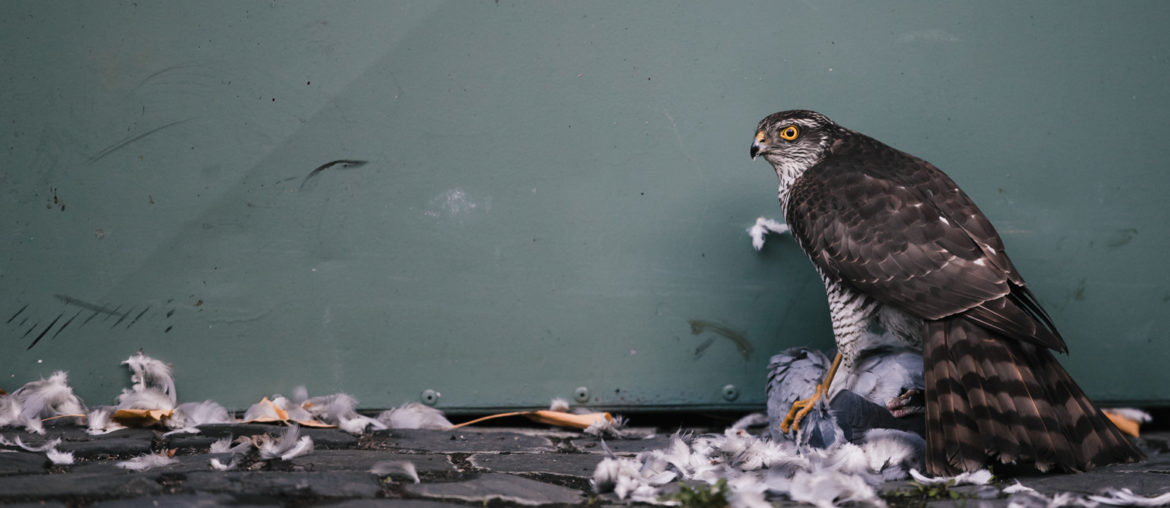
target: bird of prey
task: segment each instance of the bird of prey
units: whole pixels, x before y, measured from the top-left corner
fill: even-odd
[[[866,348],[866,329],[886,328],[905,346],[923,351],[926,417],[927,471],[940,476],[975,470],[996,463],[1029,465],[1037,470],[1083,471],[1105,464],[1140,460],[1144,455],[1098,410],[1055,359],[1052,351],[1067,352],[1065,342],[1006,254],[1001,238],[975,204],[949,177],[928,162],[839,125],[815,111],[795,110],[772,114],[760,121],[749,154],[769,161],[779,179],[779,202],[795,240],[810,258],[825,285],[838,354],[825,381],[810,400],[822,395],[839,365],[849,368]],[[791,415],[796,423],[814,403],[795,404]]]

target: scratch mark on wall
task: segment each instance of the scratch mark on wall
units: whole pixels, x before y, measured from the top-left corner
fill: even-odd
[[[695,347],[694,352],[694,358],[697,359],[702,357],[706,350],[715,342],[715,338],[708,338]]]
[[[335,160],[321,165],[312,170],[303,180],[298,189],[303,189],[308,182],[325,170],[334,167],[338,167],[338,169],[357,168],[366,165],[369,161],[361,160],[346,160]]]
[[[705,320],[688,320],[691,327],[692,334],[697,335],[709,331],[717,335],[731,340],[736,346],[739,352],[748,361],[754,349],[744,333],[733,329],[725,325],[718,323]]]
[[[184,123],[190,120],[189,118],[168,123],[145,132],[125,139],[107,147],[88,159],[86,163],[92,164],[113,153],[139,140],[168,128]]]
[[[109,316],[112,315],[117,315],[122,316],[117,311],[119,307],[111,310],[111,309],[66,295],[58,294],[57,295],[53,295],[67,305],[73,305],[102,314]],[[85,322],[88,323],[89,319]]]
[[[83,310],[79,310],[57,330],[51,338],[51,340],[56,338],[59,335],[79,316],[82,311]]]
[[[153,79],[165,73],[175,70],[200,67],[196,64],[190,63],[185,63],[183,64],[177,64],[165,67],[145,77],[135,86],[135,90],[141,88]]]
[[[154,309],[154,304],[141,303],[122,305],[113,308],[61,294],[57,294],[52,297],[61,302],[61,306],[53,310],[56,314],[40,315],[32,304],[24,304],[7,318],[4,324],[8,325],[10,331],[15,331],[21,341],[28,343],[27,349],[31,349],[47,339],[54,340],[68,329],[83,327],[100,316],[105,323],[111,323],[110,329],[124,328],[129,329],[142,320],[149,320],[150,311]],[[79,321],[86,312],[87,317]],[[167,332],[172,327],[167,326]]]
[[[132,321],[128,324],[126,328],[128,329],[134,325],[148,311],[152,308],[148,305],[142,311],[138,313]]]
[[[134,307],[132,307],[125,312],[121,313],[121,317],[111,326],[111,329],[115,328],[127,318]]]
[[[35,346],[47,333],[51,329],[52,329],[61,318],[64,314],[58,314],[58,316],[47,326],[41,332],[30,344],[25,350],[28,350]]]
[[[27,309],[28,305],[29,304],[26,304],[23,306],[6,321],[6,324],[10,324]]]

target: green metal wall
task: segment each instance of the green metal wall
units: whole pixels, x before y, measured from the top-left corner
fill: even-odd
[[[446,2],[3,2],[0,19],[0,387],[9,388],[62,368],[89,403],[111,403],[129,376],[117,363],[140,348],[175,365],[181,400],[214,399],[235,408],[303,383],[315,394],[347,390],[371,408],[401,404],[434,389],[443,409],[541,405],[585,387],[593,405],[624,408],[760,406],[767,356],[790,345],[830,345],[826,304],[811,265],[789,240],[776,238],[757,254],[744,232],[759,215],[778,217],[774,174],[746,154],[757,119],[776,110],[807,107],[936,163],[962,184],[998,226],[1018,267],[1066,335],[1072,352],[1064,363],[1095,397],[1111,400],[1168,401],[1170,215],[1164,202],[1170,182],[1170,4],[1163,2],[518,2]],[[312,169],[337,159],[367,160],[365,166]]]

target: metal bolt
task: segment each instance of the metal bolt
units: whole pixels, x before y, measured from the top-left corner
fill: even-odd
[[[589,401],[589,391],[587,387],[582,386],[575,389],[574,394],[574,399],[581,403],[585,403]]]
[[[441,395],[439,392],[432,389],[425,389],[420,395],[420,399],[425,405],[432,406],[436,405]]]
[[[739,396],[739,391],[737,387],[733,384],[727,384],[722,389],[722,393],[725,400],[732,401],[736,400]]]

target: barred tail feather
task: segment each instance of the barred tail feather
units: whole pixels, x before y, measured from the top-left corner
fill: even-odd
[[[934,475],[949,475],[975,470],[995,463],[1030,464],[1039,470],[1085,471],[1106,464],[1141,460],[1142,454],[1090,401],[1047,349],[1033,344],[1001,337],[961,317],[928,322],[924,347],[926,402],[927,457],[926,468]]]

